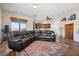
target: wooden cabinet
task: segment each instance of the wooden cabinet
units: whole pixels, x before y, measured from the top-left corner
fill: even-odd
[[[50,28],[50,24],[49,23],[45,24],[39,23],[35,23],[35,29],[46,29]]]

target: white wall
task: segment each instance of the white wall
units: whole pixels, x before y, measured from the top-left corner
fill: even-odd
[[[1,31],[1,23],[2,25],[1,20],[1,7],[0,10],[0,42],[2,38]]]
[[[79,42],[79,18],[78,21],[75,22],[74,27],[74,41],[75,41]]]
[[[24,18],[28,20],[30,20],[30,22],[27,22],[27,30],[32,30],[33,29],[32,25],[33,25],[32,21],[33,23],[32,19],[26,16],[25,16],[18,14],[6,11],[2,11],[2,27],[4,27],[4,25],[10,25],[10,21],[11,23],[10,18],[11,17],[13,17]]]
[[[76,41],[79,42],[79,33],[77,32],[78,31],[78,28],[76,27],[77,24],[79,24],[79,11],[71,13],[71,14],[64,17],[67,17],[75,13],[76,13],[77,16],[77,19],[73,21],[60,22],[60,23],[58,23],[59,21],[54,21],[53,20],[50,22],[51,23],[51,27],[50,30],[55,30],[57,32],[58,31],[59,32],[59,28],[61,28],[62,27],[63,29],[61,29],[60,33],[58,34],[63,35],[63,37],[65,37],[65,27],[64,26],[65,24],[68,24],[68,23],[74,23],[74,41]],[[4,27],[4,25],[9,24],[9,26],[11,21],[10,21],[10,18],[11,16],[15,16],[15,17],[28,18],[28,22],[27,22],[27,30],[33,30],[33,20],[30,17],[27,17],[27,16],[22,16],[23,15],[16,14],[11,12],[7,12],[7,11],[1,11],[1,9],[0,9],[0,38],[1,38],[1,25],[2,25],[2,27]],[[2,20],[1,20],[1,13],[2,13]],[[60,27],[58,28],[58,27]],[[1,23],[2,22],[2,23]]]
[[[33,30],[33,19],[29,18],[28,19],[27,26],[27,30]]]
[[[40,29],[41,30],[52,30],[56,32],[58,34],[57,32],[59,27],[58,26],[59,20],[58,19],[54,19],[54,18],[50,20],[47,21],[46,18],[46,16],[41,16],[43,17],[36,17],[35,20],[36,23],[50,23],[50,28],[46,29]],[[51,17],[53,17],[52,15]],[[38,29],[38,30],[39,30],[39,29]]]
[[[56,35],[59,35],[59,21],[53,21],[52,19],[51,24],[51,30],[55,31]]]
[[[62,29],[64,30],[59,32],[62,33],[63,37],[65,37],[65,24],[68,24],[73,23],[74,25],[74,36],[73,34],[74,41],[75,41],[79,42],[79,35],[78,31],[79,21],[79,11],[75,12],[74,12],[64,17],[68,17],[67,18],[71,15],[75,13],[76,13],[77,17],[76,20],[70,21],[66,21],[60,22],[60,27],[64,28]],[[78,25],[78,26],[77,27],[77,25]]]
[[[46,29],[40,29],[41,30],[51,30],[56,31],[58,28],[57,23],[58,25],[59,20],[58,22],[58,19],[54,18],[50,20],[47,21],[46,18],[48,16],[36,16],[35,18],[35,22],[38,23],[50,23],[50,28]],[[51,19],[53,16],[50,16]],[[38,29],[38,30],[39,30],[39,29]]]

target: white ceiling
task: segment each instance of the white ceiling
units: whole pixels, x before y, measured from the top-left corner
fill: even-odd
[[[36,15],[37,17],[46,17],[46,16],[52,16],[53,18],[61,18],[64,17],[66,15],[72,12],[75,12],[75,11],[79,10],[79,4],[78,3],[38,3],[38,8],[36,8],[36,9],[32,8],[32,5],[33,3],[0,3],[0,6],[3,9],[7,10],[8,11],[12,10],[12,12],[18,13],[26,16],[31,16],[31,17],[33,16]],[[13,10],[12,9],[13,9]]]

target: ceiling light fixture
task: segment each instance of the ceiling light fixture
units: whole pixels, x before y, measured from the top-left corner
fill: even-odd
[[[33,4],[32,6],[33,8],[37,8],[38,6],[38,4]]]

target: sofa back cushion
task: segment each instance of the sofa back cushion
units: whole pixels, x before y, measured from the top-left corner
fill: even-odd
[[[47,34],[47,31],[45,30],[41,30],[41,34]]]
[[[47,35],[51,36],[55,36],[56,35],[54,31],[47,31]]]
[[[35,35],[41,35],[41,31],[39,30],[35,30]]]

